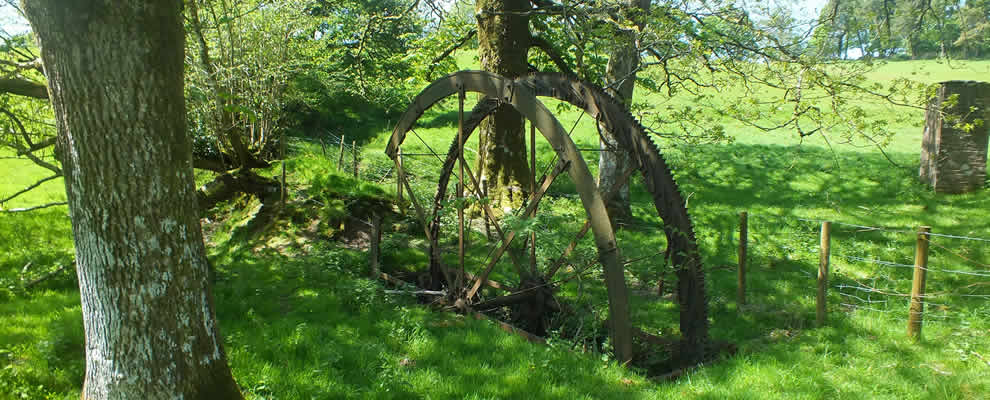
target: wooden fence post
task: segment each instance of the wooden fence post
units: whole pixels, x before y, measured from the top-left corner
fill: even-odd
[[[353,162],[354,174],[354,178],[359,178],[358,161],[358,152],[356,146],[356,140],[352,142],[352,150]]]
[[[818,285],[816,307],[817,314],[816,323],[818,327],[824,326],[826,318],[826,297],[828,280],[830,257],[830,250],[831,222],[823,220],[821,228],[820,251],[820,258],[817,281]]]
[[[930,227],[926,226],[921,226],[918,231],[916,241],[916,252],[908,321],[908,336],[917,341],[921,339],[924,306],[923,299],[925,295],[926,277],[929,247],[929,239]]]
[[[380,246],[382,217],[379,212],[374,212],[372,216],[372,227],[369,250],[370,264],[370,273],[372,279],[378,279],[380,274]]]
[[[746,304],[745,294],[746,284],[745,276],[748,240],[748,213],[745,211],[740,212],[739,238],[738,251],[738,274],[737,297],[737,301],[738,305],[742,305]]]
[[[342,135],[340,140],[339,153],[338,161],[337,166],[337,170],[339,173],[342,169],[342,166],[344,154],[344,149],[345,137],[347,136]]]

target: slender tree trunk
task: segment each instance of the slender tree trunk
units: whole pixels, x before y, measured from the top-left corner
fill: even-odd
[[[637,70],[640,62],[639,51],[637,44],[637,33],[631,29],[617,32],[606,70],[607,92],[621,102],[628,109],[632,102]],[[605,129],[599,129],[601,134],[599,164],[599,187],[605,190],[612,187],[628,167],[630,161],[627,152],[616,151],[617,145],[614,136]],[[617,223],[630,220],[632,216],[629,194],[629,187],[627,183],[622,185],[618,193],[610,199],[606,206],[614,228],[618,228]],[[650,0],[625,0],[626,14],[640,22],[643,15],[650,9]],[[637,26],[642,26],[638,21]]]
[[[481,179],[493,201],[500,206],[516,208],[522,204],[524,192],[530,173],[527,161],[526,142],[522,116],[510,106],[503,106],[482,123],[480,131],[480,144]],[[531,8],[528,0],[477,0],[476,7],[478,24],[479,56],[482,69],[510,78],[516,78],[528,72],[527,56],[530,45],[530,36],[528,16],[511,13],[525,11]]]
[[[216,134],[220,138],[225,138],[230,144],[239,163],[238,167],[251,167],[253,158],[234,121],[233,114],[227,109],[232,97],[229,89],[219,81],[216,68],[210,55],[209,47],[202,30],[202,23],[199,16],[197,0],[192,0],[187,3],[189,7],[191,27],[199,46],[199,57],[214,95],[216,109],[213,116]]]
[[[242,394],[231,376],[215,319],[202,234],[196,211],[190,141],[186,133],[183,91],[184,35],[181,14],[182,1],[95,0],[72,2],[53,0],[24,0],[23,7],[39,40],[55,112],[74,237],[86,341],[86,370],[82,399],[242,399]]]

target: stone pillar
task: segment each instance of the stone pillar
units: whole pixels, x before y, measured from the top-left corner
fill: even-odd
[[[973,81],[947,81],[941,83],[935,96],[928,105],[921,154],[920,179],[934,188],[936,192],[947,193],[964,193],[984,188],[985,183],[988,140],[990,133],[990,83]]]

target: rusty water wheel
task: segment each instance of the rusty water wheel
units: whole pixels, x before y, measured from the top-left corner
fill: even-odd
[[[598,87],[562,74],[538,73],[515,79],[516,84],[527,88],[539,97],[551,97],[577,106],[595,118],[596,122],[615,136],[621,151],[628,152],[635,171],[627,171],[616,186],[628,180],[631,173],[637,172],[641,175],[659,216],[664,222],[664,231],[668,244],[666,255],[678,278],[677,288],[680,311],[680,327],[682,338],[678,347],[678,364],[689,365],[703,360],[709,343],[706,294],[703,269],[692,223],[683,199],[669,167],[641,124],[613,98]],[[441,174],[430,227],[435,237],[439,237],[440,211],[444,204],[442,200],[460,153],[456,139],[448,152]],[[524,302],[531,309],[545,302],[546,296],[521,297],[513,294],[532,291],[532,280],[520,279],[520,286],[506,295],[483,301],[481,305],[502,304],[512,301]],[[483,119],[494,111],[499,104],[499,100],[488,98],[479,102],[463,122],[464,135],[469,135]],[[551,265],[536,285],[543,285],[553,280],[567,254],[563,254]],[[617,188],[601,188],[604,198],[609,198]],[[431,261],[433,265],[442,265],[438,250]],[[586,225],[578,237],[588,230]]]
[[[620,256],[603,202],[616,188],[598,188],[578,150],[560,124],[535,96],[553,97],[578,106],[616,136],[620,149],[630,154],[634,168],[627,170],[620,182],[627,180],[637,169],[642,175],[664,225],[668,243],[667,255],[678,276],[682,339],[679,352],[682,364],[702,360],[707,339],[707,303],[704,296],[704,280],[692,226],[683,201],[668,167],[652,142],[635,119],[599,88],[561,75],[537,74],[511,80],[487,72],[463,71],[438,80],[422,91],[397,124],[387,151],[403,175],[397,154],[406,134],[424,111],[440,100],[453,95],[460,97],[459,133],[446,157],[431,210],[427,211],[415,198],[411,198],[431,244],[430,252],[432,281],[448,289],[454,303],[462,307],[482,310],[512,306],[517,317],[530,329],[538,332],[544,328],[545,314],[557,310],[553,295],[555,276],[579,239],[591,230],[598,250],[598,259],[603,267],[609,300],[610,326],[617,357],[624,361],[632,358],[632,331],[629,319],[628,300]],[[504,104],[512,105],[540,131],[554,150],[557,164],[538,181],[534,177],[529,200],[520,215],[525,218],[536,213],[542,195],[557,176],[567,172],[576,187],[588,217],[587,222],[564,252],[541,271],[510,248],[516,234],[500,227],[498,219],[487,205],[480,204],[482,218],[494,226],[493,239],[499,242],[492,260],[471,271],[444,261],[444,253],[450,249],[441,247],[441,217],[451,175],[465,183],[458,187],[457,197],[482,197],[477,179],[463,159],[463,144],[482,119]],[[511,283],[499,283],[489,279],[493,267],[505,253],[511,261],[517,276]],[[485,95],[466,118],[463,111],[464,92],[476,92]],[[500,289],[503,293],[487,298],[479,297],[481,285]],[[458,225],[464,226],[463,208],[458,205]],[[522,242],[535,241],[535,234]]]
[[[400,181],[408,191],[417,216],[424,227],[424,234],[431,243],[437,243],[428,218],[432,218],[415,196],[402,168],[400,151],[407,134],[424,111],[439,101],[451,96],[458,95],[462,108],[459,118],[463,120],[463,101],[466,92],[479,93],[518,110],[550,144],[559,160],[552,174],[556,176],[566,172],[572,181],[581,201],[581,205],[588,216],[589,224],[606,281],[611,336],[616,357],[623,362],[632,360],[632,330],[629,314],[628,292],[626,287],[621,263],[615,242],[615,238],[602,197],[584,159],[559,122],[529,89],[501,76],[481,71],[462,71],[433,82],[419,94],[397,123],[386,152],[395,162]],[[455,273],[454,277],[441,265],[430,265],[436,277],[442,275],[449,292],[464,303],[470,303],[482,285],[488,280],[487,276],[494,264],[472,277]],[[549,176],[541,189],[530,194],[529,204],[534,207],[539,204],[539,198],[553,180]],[[515,232],[503,232],[501,248],[508,248]],[[457,164],[464,169],[469,169],[458,151]],[[432,245],[431,258],[435,259],[440,247]],[[516,291],[510,295],[518,297],[526,294]],[[528,215],[534,210],[528,210],[521,215]],[[466,177],[474,177],[468,172]]]

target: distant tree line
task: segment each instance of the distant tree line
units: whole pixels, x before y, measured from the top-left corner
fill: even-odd
[[[830,0],[821,12],[812,47],[826,57],[841,59],[860,57],[920,59],[942,57],[972,59],[990,57],[990,0]]]

